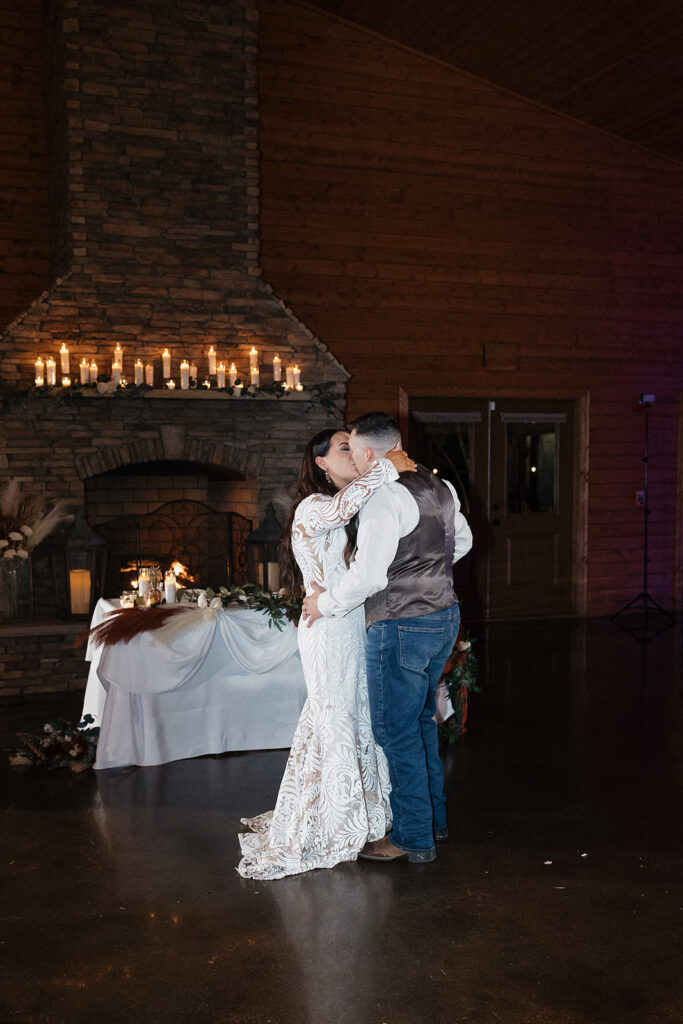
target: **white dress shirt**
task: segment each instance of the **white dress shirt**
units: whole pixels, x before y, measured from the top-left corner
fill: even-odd
[[[411,533],[419,523],[419,509],[416,501],[407,488],[397,482],[389,482],[374,492],[359,513],[359,523],[355,558],[346,574],[331,589],[320,595],[318,607],[323,616],[328,617],[344,615],[387,586],[389,567],[394,560],[400,539]],[[454,488],[449,481],[443,480],[453,494],[455,507],[454,522],[455,532],[454,563],[465,555],[472,547],[472,535],[469,525],[460,511],[460,503]]]

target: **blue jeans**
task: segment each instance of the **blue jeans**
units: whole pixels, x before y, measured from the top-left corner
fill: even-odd
[[[427,852],[434,848],[433,829],[446,825],[443,767],[438,752],[438,727],[434,719],[436,687],[457,639],[460,617],[459,605],[418,617],[378,621],[369,628],[367,636],[367,672],[372,729],[377,743],[383,748],[388,760],[392,789],[390,798],[393,815],[392,843],[402,850]]]

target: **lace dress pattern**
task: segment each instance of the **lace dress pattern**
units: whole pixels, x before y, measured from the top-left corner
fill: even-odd
[[[253,831],[239,834],[242,857],[237,869],[244,878],[274,879],[355,859],[366,841],[382,838],[391,826],[389,773],[385,756],[374,740],[370,720],[365,663],[365,612],[361,605],[342,618],[320,618],[308,629],[302,622],[297,634],[308,695],[297,726],[274,810],[241,821]],[[382,459],[332,498],[321,494],[310,496],[300,503],[293,522],[292,547],[308,593],[313,580],[327,589],[335,584],[347,570],[344,560],[346,534],[343,528],[381,484],[398,477],[390,461]]]

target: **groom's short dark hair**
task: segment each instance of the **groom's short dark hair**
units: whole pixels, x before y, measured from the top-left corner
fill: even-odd
[[[382,454],[384,454],[400,442],[400,431],[395,419],[383,412],[370,412],[355,419],[348,424],[348,429],[369,441],[372,448],[383,449]]]

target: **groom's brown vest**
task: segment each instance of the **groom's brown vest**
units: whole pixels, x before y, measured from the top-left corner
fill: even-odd
[[[384,589],[368,598],[365,603],[366,629],[379,620],[421,616],[452,606],[457,600],[453,586],[452,564],[454,549],[454,500],[450,489],[437,477],[422,466],[418,466],[417,472],[405,472],[399,475],[398,482],[408,490],[416,502],[420,516],[417,526],[411,533],[400,539],[395,556],[387,572],[388,582]]]

